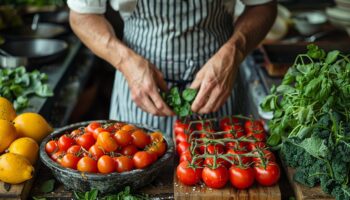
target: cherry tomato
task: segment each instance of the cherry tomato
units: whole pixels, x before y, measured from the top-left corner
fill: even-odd
[[[236,155],[243,154],[247,153],[247,151],[242,150],[238,150],[230,149],[225,153],[230,154]],[[249,157],[241,156],[240,159],[241,157],[242,164],[249,164],[251,161],[251,157]],[[236,156],[229,156],[228,158],[233,161],[237,164],[239,163],[239,158]]]
[[[154,132],[150,134],[151,140],[153,142],[163,142],[164,141],[163,134],[160,132]]]
[[[136,127],[130,124],[125,124],[127,125],[122,126],[121,130],[128,131],[133,131],[137,129]]]
[[[248,137],[252,137],[256,139],[258,141],[265,141],[266,139],[266,134],[264,130],[254,130],[252,131],[248,131],[247,134]]]
[[[185,123],[182,123],[181,120],[176,120],[174,126],[174,131],[175,137],[179,134],[181,133],[186,134],[187,134],[187,130],[191,130],[189,131],[192,132],[192,129],[190,129],[189,124]]]
[[[97,165],[97,161],[92,158],[88,157],[89,156],[85,156],[79,160],[77,164],[77,170],[83,172],[96,173],[98,172]]]
[[[137,148],[142,149],[144,148],[151,143],[151,140],[149,135],[142,130],[140,129],[135,131],[134,131],[131,136],[132,136],[133,140],[132,142]]]
[[[196,126],[196,130],[200,130],[198,131],[205,130],[211,132],[213,131],[212,123],[210,122],[205,122],[203,123],[197,123]]]
[[[121,154],[125,155],[126,156],[133,156],[137,151],[138,153],[138,150],[135,145],[131,145],[133,144],[126,146],[121,149]]]
[[[95,129],[93,133],[92,131],[94,139],[97,140],[99,134],[103,132],[109,132],[107,130],[102,127],[99,127]]]
[[[97,162],[97,167],[99,172],[105,174],[111,173],[115,171],[116,167],[115,160],[111,157],[107,155],[104,155],[100,157]]]
[[[97,122],[92,122],[86,127],[86,131],[89,132],[94,133],[94,131],[98,128],[102,126],[101,123]]]
[[[177,146],[176,148],[177,150],[178,155],[180,155],[184,152],[190,148],[190,144],[187,142],[180,142]]]
[[[265,148],[266,146],[265,142],[257,141],[258,142],[255,142],[251,143],[253,142],[248,143],[248,147],[247,147],[249,151],[252,151],[258,148]]]
[[[266,161],[271,161],[275,162],[276,160],[275,156],[271,151],[264,149],[262,150],[263,156],[263,157],[265,160]],[[260,164],[262,161],[260,157],[253,157],[252,159],[255,164]],[[254,154],[259,155],[259,153],[258,152],[254,152]]]
[[[246,189],[252,186],[255,178],[254,171],[251,167],[245,168],[244,168],[237,166],[231,166],[229,170],[229,179],[230,181],[233,186],[239,189]]]
[[[117,131],[114,125],[115,124],[107,124],[102,127],[108,132],[113,134]]]
[[[276,184],[280,177],[280,169],[276,162],[268,162],[266,169],[261,165],[255,166],[254,168],[255,174],[255,178],[259,184],[263,185],[264,186],[271,186],[275,184]]]
[[[77,164],[80,159],[79,157],[73,154],[69,153],[67,153],[67,154],[63,156],[62,161],[59,163],[64,167],[74,169],[76,169],[77,165]]]
[[[57,141],[53,140],[50,141],[45,145],[45,149],[46,153],[50,155],[58,151],[59,149]]]
[[[134,166],[138,169],[142,169],[147,167],[153,163],[154,159],[152,155],[148,152],[144,151],[138,151],[133,157]]]
[[[51,155],[51,159],[60,164],[64,155],[67,154],[63,151],[57,151],[57,152]]]
[[[116,122],[114,125],[114,127],[116,131],[121,130],[121,128],[125,125],[127,125],[125,123],[121,122]]]
[[[217,189],[221,188],[225,186],[229,178],[228,173],[228,171],[225,167],[221,166],[220,166],[215,169],[212,169],[208,167],[204,167],[204,168],[202,172],[202,178],[204,182],[208,187]]]
[[[83,147],[86,151],[87,150],[92,146],[94,145],[96,141],[95,140],[92,134],[91,133],[89,134],[86,133],[80,136],[75,139],[76,143]]]
[[[113,159],[115,160],[116,164],[116,171],[120,173],[128,171],[131,171],[134,167],[133,159],[130,158],[126,156],[120,156],[118,157],[114,157]]]
[[[91,146],[89,150],[90,155],[95,159],[97,160],[104,155],[105,155],[103,148],[98,146],[99,145],[94,144],[96,145]]]
[[[148,148],[147,151],[150,151],[156,153],[157,157],[161,157],[166,151],[167,148],[166,143],[162,142],[156,142],[152,143]]]
[[[217,158],[216,163],[217,166],[222,166],[228,168],[231,166],[231,165],[232,164],[227,161],[221,158]],[[212,157],[207,157],[204,161],[204,165],[207,166],[208,166],[212,167],[214,164],[214,158]]]
[[[224,130],[225,127],[233,125],[239,124],[239,120],[237,118],[233,117],[224,117],[226,118],[222,118],[219,123],[219,125],[222,131],[223,130]]]
[[[67,153],[69,153],[77,156],[80,157],[82,156],[82,153],[81,146],[77,145],[74,145],[70,147],[67,151]]]
[[[223,154],[224,152],[224,146],[220,144],[209,144],[207,147],[207,153],[212,154]]]
[[[63,135],[59,138],[58,143],[59,148],[61,151],[65,151],[70,147],[75,144],[75,142],[73,138],[72,138],[68,135]]]
[[[177,177],[182,184],[189,185],[189,186],[197,184],[201,179],[202,169],[200,168],[193,168],[189,166],[189,162],[187,161],[183,161],[177,166],[176,173]]]
[[[245,130],[248,134],[249,131],[256,130],[264,130],[263,121],[259,120],[253,120],[255,121],[249,120],[247,120],[244,125]]]
[[[192,161],[192,156],[190,151],[188,150],[187,150],[181,154],[180,157],[179,162],[181,163],[183,161],[188,161],[190,164]],[[195,164],[198,166],[202,166],[203,164],[203,160],[205,159],[201,158],[197,158],[195,162]]]
[[[120,130],[115,133],[114,137],[118,144],[123,147],[128,145],[132,143],[133,139],[130,132],[128,131]]]
[[[234,125],[230,126],[227,126],[222,129],[225,131],[229,131],[230,133],[233,137],[234,138],[239,138],[245,135],[243,128],[241,125]],[[225,139],[225,136],[228,134],[225,134],[224,137]]]
[[[79,136],[84,134],[84,131],[80,129],[76,129],[74,130],[70,133],[70,134],[72,138],[75,138]]]
[[[114,138],[113,138],[109,132],[101,132],[98,136],[96,144],[101,147],[107,152],[112,152],[118,149],[118,145]]]
[[[156,161],[158,158],[157,154],[155,152],[151,151],[145,151],[147,152],[151,155],[152,161],[152,163]]]
[[[181,132],[180,134],[179,132],[175,138],[176,145],[177,144],[179,144],[181,142],[187,142],[188,138],[188,135],[184,133]]]

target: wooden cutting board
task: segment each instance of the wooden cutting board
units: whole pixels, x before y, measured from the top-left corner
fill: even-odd
[[[263,187],[257,184],[247,190],[240,190],[234,189],[229,183],[225,188],[221,189],[212,189],[207,187],[203,184],[193,187],[184,185],[180,182],[178,180],[174,172],[174,196],[175,200],[211,200],[215,199],[230,200],[281,200],[281,193],[278,184],[274,186],[270,187]]]
[[[25,182],[21,184],[13,185],[7,184],[3,182],[0,181],[0,199],[3,200],[26,200],[30,192],[34,179],[33,177],[32,179]]]
[[[333,200],[335,199],[331,196],[323,192],[320,186],[315,187],[311,188],[302,185],[298,183],[293,180],[293,176],[295,171],[293,168],[289,167],[287,167],[283,164],[289,181],[294,191],[294,192],[296,198],[296,200]]]

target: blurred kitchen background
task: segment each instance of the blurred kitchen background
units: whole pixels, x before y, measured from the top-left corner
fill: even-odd
[[[36,69],[47,74],[49,78],[48,82],[54,91],[54,96],[49,98],[34,98],[30,100],[31,106],[25,111],[33,111],[41,113],[52,123],[54,127],[59,127],[68,123],[93,119],[108,119],[110,100],[115,71],[113,67],[93,55],[74,35],[69,27],[68,16],[69,12],[64,0],[0,0],[0,65],[4,68],[15,67],[21,65],[25,65],[29,71]],[[281,79],[288,68],[293,62],[296,55],[305,51],[307,44],[313,42],[327,50],[336,49],[350,52],[350,0],[279,0],[278,5],[278,16],[272,29],[262,44],[248,57],[241,67],[239,80],[236,85],[239,95],[237,106],[242,108],[241,113],[249,114],[266,119],[270,118],[272,114],[262,112],[258,105],[268,93],[272,85],[280,83]],[[123,24],[118,13],[108,7],[106,15],[114,27],[119,38],[122,38],[122,30]],[[236,4],[236,16],[244,9],[241,3]]]

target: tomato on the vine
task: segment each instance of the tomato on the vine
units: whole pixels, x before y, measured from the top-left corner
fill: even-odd
[[[112,158],[115,160],[116,166],[116,171],[120,173],[128,171],[130,171],[134,168],[134,164],[132,159],[130,157],[124,156],[121,156],[117,157]]]
[[[85,130],[88,132],[93,133],[96,129],[101,127],[102,126],[101,123],[97,122],[91,122],[86,128]]]
[[[145,148],[145,147],[151,143],[151,140],[149,135],[142,130],[140,129],[135,131],[131,134],[131,135],[133,139],[132,143],[138,148],[141,149]]]
[[[121,154],[122,154],[126,156],[133,156],[137,151],[138,153],[138,150],[135,145],[131,145],[133,144],[129,145],[128,145],[124,147],[123,146],[121,150]]]
[[[75,140],[77,144],[84,148],[86,150],[88,150],[91,146],[95,144],[96,141],[95,140],[92,134],[91,134],[86,133],[82,135],[77,137]]]
[[[96,173],[98,171],[97,166],[97,161],[90,157],[86,156],[85,156],[79,160],[77,164],[77,170],[83,172]]]
[[[180,155],[187,150],[189,150],[190,146],[191,145],[187,142],[181,142],[177,145],[176,149],[179,156]]]
[[[128,131],[121,130],[117,131],[114,135],[114,137],[119,145],[123,147],[128,145],[132,143],[133,139],[130,132]]]
[[[74,169],[76,169],[78,161],[80,160],[80,157],[77,156],[73,154],[69,153],[67,153],[67,154],[63,156],[61,161],[60,164],[64,167]]]
[[[45,145],[45,149],[46,153],[50,155],[58,151],[59,149],[57,141],[53,140],[50,141]]]
[[[94,139],[97,140],[99,134],[103,132],[109,132],[107,130],[102,127],[100,127],[96,128],[93,132],[92,131]]]
[[[135,126],[130,124],[125,124],[127,125],[122,126],[121,130],[127,131],[131,132],[129,131],[133,131],[137,129]]]
[[[247,120],[244,125],[245,130],[248,134],[249,131],[258,130],[264,130],[264,128],[263,121],[259,120]]]
[[[117,142],[115,140],[111,135],[109,132],[101,132],[98,136],[96,144],[104,149],[104,150],[108,152],[112,152],[116,150],[117,150],[118,146]]]
[[[187,142],[188,138],[188,135],[182,132],[180,133],[178,133],[175,138],[176,145],[177,144],[183,142]]]
[[[75,138],[79,136],[84,134],[84,131],[80,129],[76,129],[74,130],[69,134],[74,138]]]
[[[256,141],[258,142],[249,142],[247,148],[248,146],[248,150],[250,151],[257,150],[255,149],[259,148],[261,149],[266,147],[266,143],[261,141]]]
[[[204,167],[203,171],[202,172],[202,178],[204,182],[208,187],[217,189],[221,188],[225,186],[228,180],[228,171],[225,167],[221,166],[220,166],[215,169],[212,169],[208,167]]]
[[[221,144],[209,144],[207,147],[207,153],[212,154],[212,155],[215,154],[223,154],[224,152],[224,146]]]
[[[197,184],[201,180],[202,170],[201,168],[196,168],[190,167],[190,163],[187,161],[183,161],[177,166],[176,173],[177,177],[182,184],[189,185],[189,186]]]
[[[182,134],[186,134],[187,133],[188,135],[187,131],[188,129],[191,133],[192,131],[192,130],[190,126],[188,125],[190,124],[184,123],[180,120],[176,120],[174,126],[174,131],[175,137],[179,134],[184,133]]]
[[[251,167],[245,168],[244,168],[234,165],[230,167],[229,172],[229,177],[231,184],[235,187],[239,189],[246,189],[252,186],[254,182],[255,178],[254,171]]]
[[[262,150],[263,158],[266,161],[271,161],[275,162],[276,160],[275,155],[270,151],[266,149],[264,149]],[[259,164],[263,162],[262,161],[260,157],[253,157],[252,159],[255,164]],[[259,153],[258,152],[254,152],[254,154],[259,155]]]
[[[115,160],[109,156],[108,155],[104,155],[100,157],[97,162],[97,167],[99,172],[105,174],[111,173],[116,170]]]
[[[275,184],[276,184],[280,177],[280,169],[277,163],[270,161],[272,162],[268,162],[266,168],[263,167],[265,166],[259,165],[258,165],[254,167],[256,181],[257,180],[261,185],[266,186],[271,186]]]
[[[89,150],[90,155],[95,159],[97,160],[104,155],[105,155],[103,148],[98,146],[99,145],[94,144],[96,145],[91,146]]]
[[[127,125],[126,124],[122,122],[117,122],[113,125],[116,131],[121,130],[123,126]]]
[[[66,135],[62,135],[59,139],[58,142],[58,146],[61,151],[65,151],[70,147],[75,144],[75,143],[74,139],[70,137],[71,136],[64,134]]]
[[[51,155],[51,159],[60,164],[64,155],[67,154],[63,151],[57,151],[57,152]]]
[[[248,137],[252,137],[256,139],[258,141],[265,141],[266,139],[266,134],[264,130],[251,130],[253,131],[248,131],[247,134]]]
[[[227,127],[233,125],[239,124],[239,120],[237,118],[233,117],[224,117],[226,118],[222,118],[219,123],[219,125],[222,131],[223,129],[224,131],[225,127]]]
[[[222,158],[217,158],[216,162],[216,166],[222,166],[228,168],[231,166],[231,163]],[[207,157],[206,159],[205,157],[204,164],[205,166],[209,166],[210,167],[214,166],[214,158],[212,157]]]
[[[147,167],[153,163],[154,162],[154,158],[149,152],[143,151],[138,151],[133,157],[134,166],[139,169],[142,169]]]
[[[233,154],[233,156],[229,156],[228,158],[232,161],[235,161],[236,164],[240,163],[239,162],[239,158],[235,155],[239,155],[244,154],[249,152],[242,150],[228,149],[226,153],[229,154]],[[240,156],[242,164],[249,164],[251,161],[251,157],[247,157],[242,155],[243,156]]]

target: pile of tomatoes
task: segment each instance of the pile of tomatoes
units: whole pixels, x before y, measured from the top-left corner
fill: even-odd
[[[109,174],[107,173],[117,172],[121,173],[135,169],[141,169],[146,168],[152,164],[166,152],[167,148],[166,142],[163,137],[162,133],[158,132],[154,132],[149,134],[144,130],[133,125],[119,122],[106,124],[102,124],[97,122],[92,122],[86,127],[81,127],[48,142],[45,147],[46,153],[50,156],[52,160],[64,167],[74,169],[83,172]]]
[[[226,186],[227,182],[230,182],[232,186],[238,189],[246,189],[252,186],[255,181],[264,186],[272,186],[278,182],[280,175],[280,169],[272,152],[267,149],[266,144],[266,133],[261,121],[241,116],[233,116],[217,120],[201,120],[184,123],[179,120],[175,122],[174,129],[176,145],[176,149],[180,159],[177,167],[176,174],[179,181],[186,185],[195,185],[202,181],[210,188],[221,188]]]

